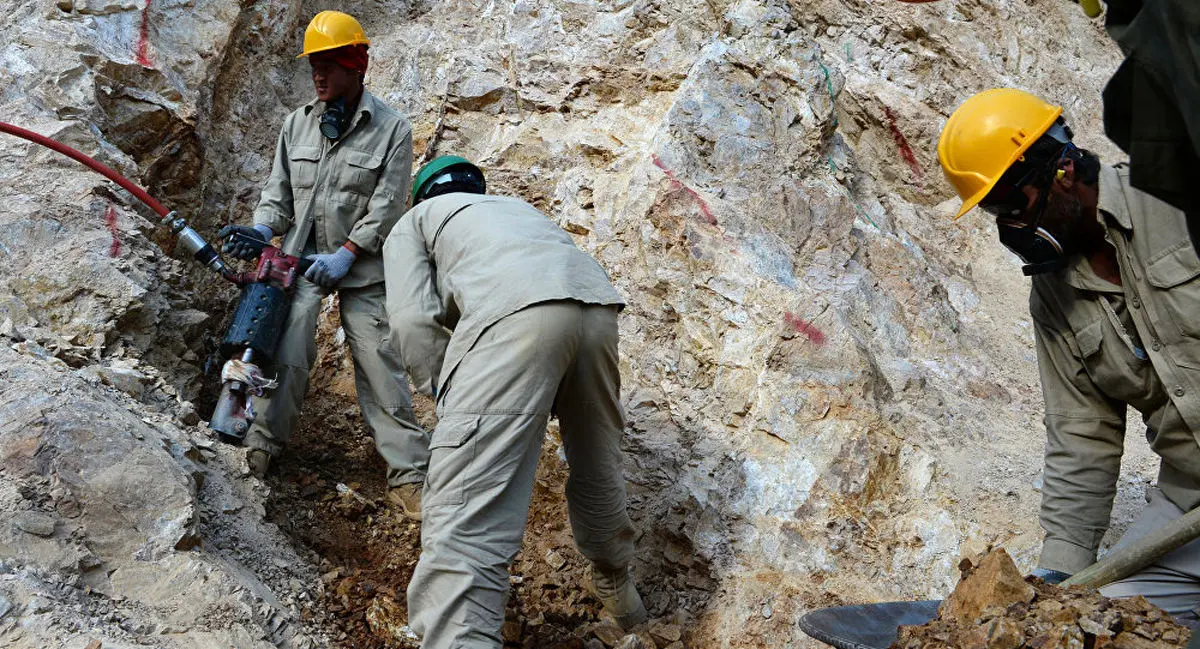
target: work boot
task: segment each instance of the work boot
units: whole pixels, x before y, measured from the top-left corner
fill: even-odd
[[[260,479],[264,478],[270,466],[271,456],[267,451],[260,449],[250,449],[247,454],[247,461],[251,474]]]
[[[417,521],[422,521],[421,503],[422,491],[422,483],[409,483],[389,488],[387,495],[388,500],[400,508],[403,514],[410,519]]]
[[[601,570],[593,566],[590,571],[589,590],[602,604],[604,608],[622,628],[629,629],[645,621],[648,617],[648,613],[636,588],[631,572],[627,569],[612,572]]]

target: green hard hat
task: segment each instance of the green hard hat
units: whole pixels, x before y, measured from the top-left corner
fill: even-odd
[[[463,157],[451,155],[444,155],[434,159],[422,166],[413,180],[411,194],[412,205],[416,205],[417,199],[424,187],[429,181],[448,169],[459,166],[468,166],[477,171],[482,178],[482,172],[472,163]]]

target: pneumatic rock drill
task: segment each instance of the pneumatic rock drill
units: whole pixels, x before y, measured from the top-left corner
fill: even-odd
[[[176,211],[169,211],[145,191],[107,166],[73,148],[42,135],[1,121],[0,132],[8,133],[54,150],[81,163],[119,185],[162,217],[161,224],[175,234],[178,244],[197,261],[226,280],[241,287],[241,297],[232,322],[219,348],[223,361],[221,392],[209,424],[224,442],[241,443],[255,417],[250,398],[274,386],[274,381],[265,377],[257,364],[273,361],[276,346],[290,306],[290,299],[297,274],[303,274],[311,262],[289,255],[262,241],[243,241],[261,249],[255,271],[235,273],[221,258],[214,247],[202,237]]]
[[[233,318],[219,349],[225,361],[222,371],[222,388],[209,425],[226,442],[241,444],[255,416],[250,398],[274,387],[274,381],[263,376],[259,364],[273,361],[276,347],[286,319],[297,274],[304,274],[311,261],[282,253],[280,249],[236,233],[232,237],[240,237],[243,243],[261,248],[255,270],[235,276],[231,281],[242,287],[242,294]]]

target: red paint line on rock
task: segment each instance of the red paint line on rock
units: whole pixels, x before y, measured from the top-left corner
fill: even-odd
[[[677,190],[681,189],[688,193],[696,202],[705,221],[714,226],[718,225],[718,222],[710,207],[698,192],[678,180],[673,171],[668,168],[656,154],[652,154],[652,161],[658,168],[664,172],[670,182],[672,190]]]
[[[823,333],[810,323],[790,312],[784,312],[784,323],[795,331],[805,336],[809,341],[818,346],[824,345],[826,341],[826,337]]]
[[[122,247],[118,237],[118,226],[117,221],[118,215],[114,205],[109,202],[105,216],[105,223],[112,236],[112,240],[109,249],[109,257],[116,257],[120,255]]]
[[[918,179],[922,178],[922,171],[913,151],[907,140],[897,125],[897,120],[896,116],[890,107],[884,106],[884,112],[893,138],[899,150],[901,157],[907,164]]]
[[[138,43],[136,47],[136,59],[139,64],[145,67],[153,67],[153,63],[149,55],[149,19],[148,14],[151,0],[147,0],[142,12]]]

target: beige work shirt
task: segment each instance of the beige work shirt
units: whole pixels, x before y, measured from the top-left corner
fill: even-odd
[[[287,115],[279,137],[273,167],[254,214],[254,223],[268,225],[275,233],[284,235],[283,250],[292,255],[333,252],[349,240],[359,247],[360,254],[339,287],[363,287],[384,280],[381,247],[389,232],[404,212],[408,196],[412,158],[411,128],[407,118],[364,91],[346,134],[333,142],[319,132],[319,119],[325,104],[316,100]]]
[[[601,266],[589,255],[578,249],[569,235],[547,217],[523,201],[512,198],[453,192],[424,201],[408,212],[387,238],[383,254],[387,277],[387,306],[393,348],[402,356],[414,385],[423,393],[441,395],[457,365],[488,326],[528,306],[541,302],[570,299],[590,304],[624,305]]]
[[[1097,276],[1083,257],[1074,258],[1065,270],[1033,277],[1030,302],[1044,396],[1047,437],[1041,522],[1046,534],[1039,566],[1074,574],[1095,561],[1098,545],[1108,527],[1123,448],[1127,405],[1139,410],[1147,424],[1149,445],[1162,458],[1158,481],[1164,495],[1184,511],[1200,505],[1200,447],[1195,431],[1200,431],[1200,262],[1189,238],[1184,213],[1130,186],[1127,169],[1102,168],[1099,184],[1099,206],[1110,242],[1116,248],[1122,283],[1119,287]]]

